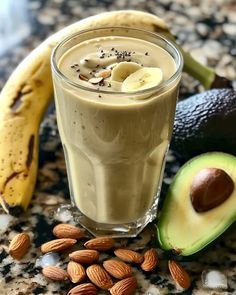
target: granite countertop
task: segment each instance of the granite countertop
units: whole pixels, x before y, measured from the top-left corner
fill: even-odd
[[[174,1],[164,0],[121,0],[117,1],[107,0],[67,0],[32,0],[8,1],[12,5],[21,2],[22,6],[14,7],[17,11],[21,11],[24,24],[20,33],[16,34],[19,40],[16,45],[13,41],[4,39],[0,40],[2,50],[4,44],[7,49],[5,53],[0,51],[0,89],[4,84],[6,79],[20,61],[47,36],[61,28],[80,19],[103,11],[129,8],[144,10],[158,15],[165,19],[181,44],[202,62],[216,68],[217,73],[233,80],[236,87],[236,1],[212,0],[199,1],[191,0],[178,0]],[[42,243],[53,239],[52,232],[53,225],[61,221],[75,223],[68,208],[70,201],[64,160],[55,120],[54,106],[52,104],[40,128],[40,157],[37,187],[32,202],[28,211],[17,218],[7,215],[0,208],[0,295],[10,294],[14,295],[39,294],[65,294],[73,286],[68,283],[55,283],[46,279],[41,275],[40,258],[41,254],[39,248]],[[226,233],[213,245],[198,255],[182,263],[191,276],[192,282],[191,288],[184,291],[174,283],[167,269],[167,258],[165,253],[158,248],[160,262],[157,269],[151,273],[147,274],[135,268],[134,273],[138,280],[138,289],[135,294],[155,295],[160,294],[236,294],[236,240],[234,232],[236,226],[232,226],[230,231]],[[20,262],[14,261],[8,254],[8,248],[9,242],[15,234],[23,231],[28,232],[33,242],[29,252]],[[141,251],[155,242],[155,224],[150,224],[136,239],[122,240],[122,244]],[[228,287],[224,290],[216,290],[203,287],[202,275],[212,269],[219,271],[228,278]],[[180,97],[184,97],[203,90],[201,85],[190,77],[184,74],[181,87]],[[163,190],[163,196],[173,176],[177,171],[180,164],[170,150],[166,169]],[[66,255],[61,255],[59,263],[64,268],[68,261]],[[20,16],[13,17],[15,22],[19,21]],[[20,42],[20,34],[24,38]],[[18,29],[22,28],[17,24]],[[106,258],[109,254],[101,258]]]

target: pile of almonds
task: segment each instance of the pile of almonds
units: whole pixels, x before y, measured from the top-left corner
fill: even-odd
[[[69,254],[69,262],[66,270],[56,266],[48,266],[43,268],[42,272],[44,276],[52,280],[59,281],[71,280],[71,282],[77,285],[68,292],[68,295],[82,295],[80,294],[94,295],[98,293],[98,289],[109,290],[110,294],[115,295],[132,295],[137,287],[137,280],[132,274],[132,268],[128,263],[139,265],[143,271],[149,272],[154,270],[158,263],[158,257],[156,249],[152,248],[146,251],[143,255],[135,251],[124,248],[116,248],[114,239],[106,236],[91,239],[84,243],[84,249],[74,251]],[[85,238],[84,232],[79,228],[75,226],[67,224],[59,224],[53,228],[53,233],[57,239],[48,242],[41,245],[41,249],[42,253],[57,252],[62,252],[70,248],[78,242],[76,241]],[[9,246],[9,254],[15,259],[19,260],[25,255],[30,245],[30,239],[27,233],[21,233],[14,237]],[[189,288],[191,283],[188,273],[184,270],[180,264],[173,260],[169,260],[168,266],[173,279],[183,288]],[[101,263],[99,262],[100,252],[110,251],[114,249],[115,260],[114,258],[106,260]]]

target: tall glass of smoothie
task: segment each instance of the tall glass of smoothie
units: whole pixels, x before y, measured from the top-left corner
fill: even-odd
[[[84,31],[73,35],[61,42],[54,51],[52,57],[52,67],[58,127],[65,155],[71,198],[74,205],[78,210],[77,220],[86,228],[96,236],[108,234],[115,237],[124,236],[135,236],[151,221],[156,217],[158,200],[165,166],[165,160],[171,137],[183,61],[180,53],[173,43],[155,34],[142,30],[120,27],[113,27]]]

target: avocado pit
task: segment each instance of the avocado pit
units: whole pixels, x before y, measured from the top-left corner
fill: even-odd
[[[214,208],[220,205],[228,199],[232,193],[234,189],[234,183],[232,179],[224,170],[216,168],[204,168],[197,173],[193,179],[190,189],[190,196],[193,207],[197,212],[205,212]]]

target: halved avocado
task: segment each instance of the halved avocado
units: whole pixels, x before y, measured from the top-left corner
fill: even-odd
[[[188,256],[193,254],[202,249],[218,237],[236,220],[236,157],[225,153],[217,152],[209,152],[196,157],[186,163],[178,172],[173,180],[168,192],[163,206],[158,224],[158,237],[161,247],[165,250],[171,250],[183,256]],[[228,198],[223,203],[212,209],[202,212],[197,212],[194,208],[190,196],[192,183],[197,174],[205,168],[216,168],[225,171],[233,181],[234,187]]]

